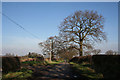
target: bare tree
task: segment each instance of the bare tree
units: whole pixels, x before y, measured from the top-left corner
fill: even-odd
[[[79,46],[78,51],[79,49],[79,55],[82,56],[83,54],[83,48],[92,48],[92,46],[93,42],[97,42],[99,41],[106,40],[106,36],[104,30],[103,32],[104,26],[103,28],[104,23],[104,19],[102,15],[98,15],[97,11],[91,11],[85,10],[87,11],[77,11],[73,14],[65,18],[63,22],[61,24],[59,28],[60,30],[60,34],[62,37],[66,37],[68,42],[71,42],[69,43],[73,42],[73,43],[78,45]]]
[[[93,55],[97,55],[102,51],[100,49],[94,49],[92,52],[95,54]]]
[[[107,55],[113,55],[114,53],[114,51],[113,50],[109,50],[104,53]]]
[[[8,57],[14,57],[16,56],[12,53],[7,53],[3,56]]]
[[[118,51],[114,51],[114,55],[118,55]]]
[[[63,42],[63,40],[58,36],[52,36],[54,37],[50,37],[45,41],[38,44],[42,47],[43,54],[44,53],[45,54],[49,54],[50,55],[51,54],[52,59],[54,59],[54,55],[64,53],[64,52],[68,45],[67,46],[67,42]]]
[[[73,57],[78,55],[78,51],[74,48],[71,47],[67,48],[63,51],[62,49],[60,54],[58,54],[59,58],[64,59],[69,61],[69,60],[73,58]]]
[[[54,42],[54,37],[50,37],[45,41],[38,44],[42,47],[43,54],[48,54],[51,55],[49,54],[53,55],[51,56],[53,60],[54,56],[54,46],[53,48]]]
[[[87,55],[91,55],[92,51],[85,51],[84,53],[85,57]]]

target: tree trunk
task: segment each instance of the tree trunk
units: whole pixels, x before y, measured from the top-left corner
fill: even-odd
[[[51,58],[53,61],[54,58],[54,54],[52,50],[51,54],[52,54]]]
[[[53,61],[54,57],[54,55],[53,48],[54,50],[53,44],[54,46],[53,40],[52,38],[52,42],[51,49],[52,47],[51,56],[52,54],[51,58]]]
[[[80,41],[80,44],[79,47],[80,45],[79,56],[83,56],[83,43],[84,42]]]

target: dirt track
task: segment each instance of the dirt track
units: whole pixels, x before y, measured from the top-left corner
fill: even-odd
[[[44,66],[40,66],[33,68],[34,70],[33,77],[30,79],[28,80],[87,80],[82,78],[84,77],[79,76],[81,75],[75,74],[72,70],[71,65],[68,63],[59,63],[61,64],[57,64],[50,66],[52,65]]]
[[[64,63],[59,63],[61,64],[56,64],[52,66],[50,65],[49,65],[45,67],[44,66],[41,68],[36,68],[35,70],[34,77],[35,75],[34,80],[60,80],[69,79],[73,76],[71,76],[70,66],[67,62],[66,64]]]

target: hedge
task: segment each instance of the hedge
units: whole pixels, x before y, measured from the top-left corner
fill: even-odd
[[[19,57],[2,57],[2,67],[3,73],[6,73],[11,71],[12,72],[17,70],[20,69],[20,61]]]
[[[120,80],[120,76],[119,78],[120,72],[120,55],[95,55],[91,56],[85,56],[75,57],[70,60],[70,62],[72,62],[79,63],[79,64],[83,62],[87,62],[91,63],[96,72],[104,74],[103,75],[105,80]]]
[[[37,57],[36,60],[37,61],[44,61],[44,57],[42,55],[41,57]]]
[[[120,80],[120,75],[119,77],[120,73],[120,55],[95,55],[92,57],[94,68],[97,72],[101,72],[103,75],[105,79],[116,80]]]
[[[70,60],[70,62],[80,63],[85,62],[92,63],[92,56],[88,55],[90,56],[85,56],[75,57]]]

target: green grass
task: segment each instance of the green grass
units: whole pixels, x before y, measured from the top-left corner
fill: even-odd
[[[27,80],[27,78],[32,76],[33,71],[31,70],[29,70],[24,68],[16,72],[10,72],[6,74],[3,74],[2,80]]]
[[[45,61],[47,65],[51,65],[58,64],[65,61],[61,60],[59,61],[54,61],[48,62],[50,61]]]
[[[35,64],[43,64],[45,62],[41,61],[24,61],[26,62],[22,62],[22,64],[27,64],[33,66]]]
[[[32,75],[33,71],[25,68],[24,66],[22,69],[15,72],[9,72],[5,74],[3,74],[2,79],[3,80],[27,80],[27,78],[32,77]],[[44,65],[50,65],[59,64],[60,62],[64,62],[62,61],[54,61],[50,62],[44,61],[46,62],[34,61],[27,61],[23,62],[20,64],[33,66]]]
[[[76,63],[71,62],[69,63],[73,65],[73,69],[83,76],[84,76],[90,79],[95,80],[102,79],[103,77],[104,76],[100,73],[96,73],[94,69],[92,69],[90,64],[88,63],[76,64],[78,63]]]

